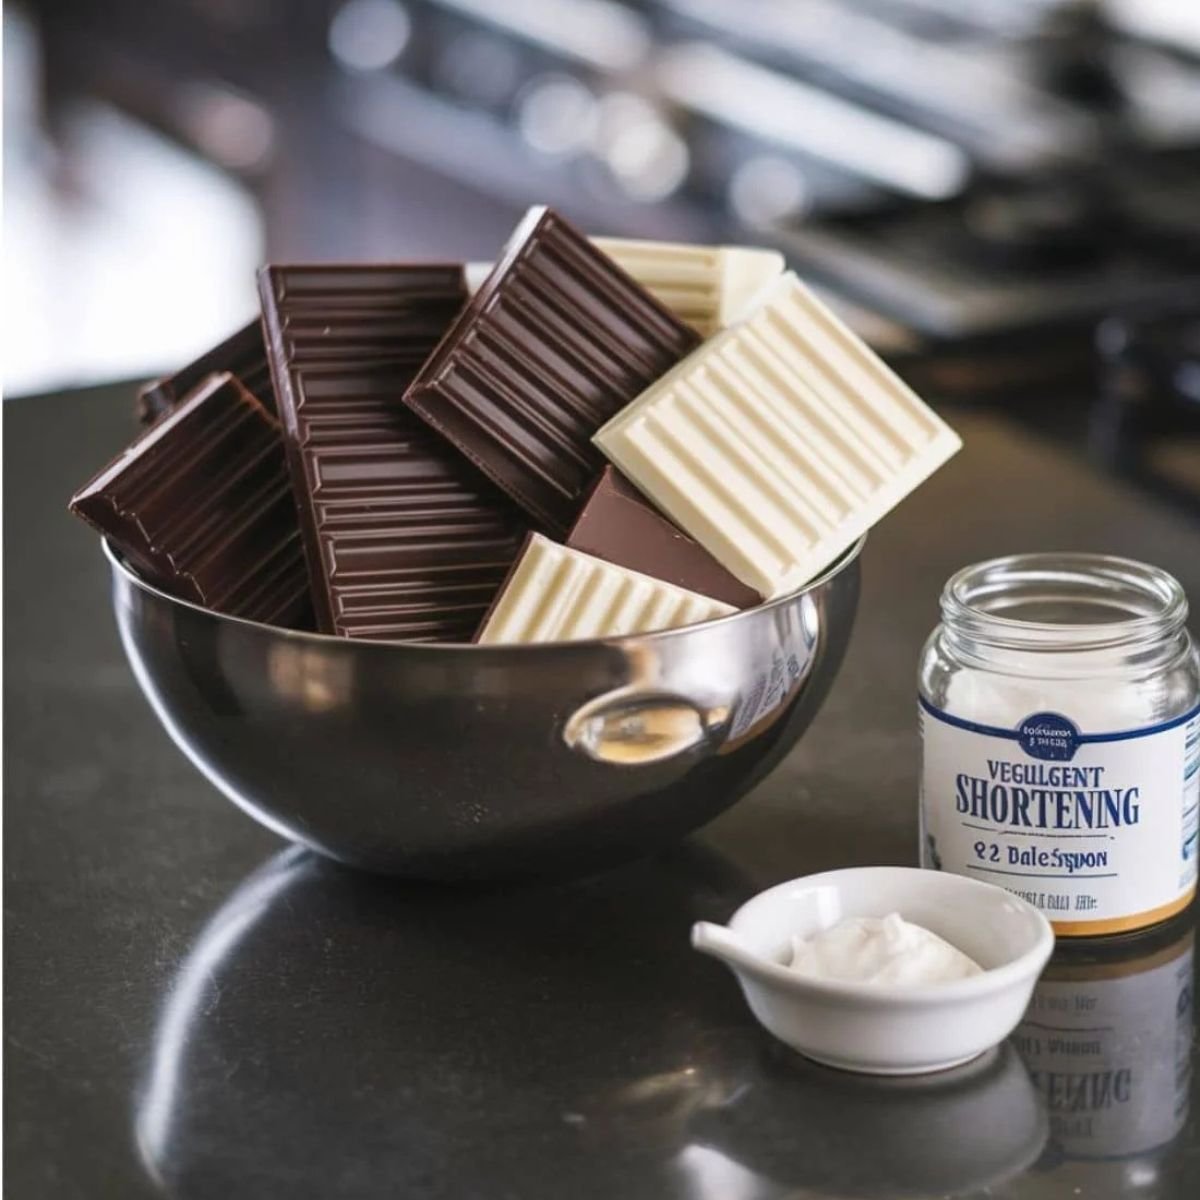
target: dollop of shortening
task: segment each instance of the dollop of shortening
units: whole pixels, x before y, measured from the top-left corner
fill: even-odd
[[[897,912],[881,918],[859,917],[847,919],[809,938],[793,937],[790,969],[803,976],[823,980],[901,986],[914,986],[947,982],[982,973],[979,965],[941,937],[922,926],[905,921]]]

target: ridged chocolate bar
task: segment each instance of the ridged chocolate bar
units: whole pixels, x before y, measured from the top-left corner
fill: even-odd
[[[466,300],[461,266],[440,265],[267,267],[259,275],[268,348],[308,558],[318,626],[324,631],[351,637],[419,641],[458,641],[470,638],[516,556],[525,531],[516,509],[473,466],[404,407],[400,397]]]
[[[693,245],[619,238],[592,238],[594,243],[704,338],[712,335],[744,313],[756,295],[785,269],[785,259],[778,251],[754,247]]]
[[[748,315],[718,335],[639,397],[596,435],[596,443],[643,494],[743,581],[768,599],[792,593],[821,573],[962,446],[958,435],[790,271],[771,283]]]
[[[537,643],[618,636],[680,627],[728,615],[736,610],[716,600],[615,565],[534,534],[528,540],[477,636],[479,644]]]
[[[544,528],[562,535],[569,528],[589,487],[599,475],[604,462],[590,440],[600,427],[698,344],[698,335],[557,214],[541,207],[531,209],[515,232],[499,260],[404,396],[409,407],[468,456]]]
[[[741,609],[756,606],[760,601],[758,594],[731,574],[711,554],[655,509],[626,478],[611,466],[606,468],[566,539],[567,546],[610,563]]]
[[[226,614],[289,627],[311,628],[308,580],[278,421],[228,373],[211,377],[149,429],[71,499],[70,509],[100,531],[149,581],[182,598]]]
[[[272,413],[277,412],[260,320],[255,319],[214,348],[173,374],[149,384],[140,391],[138,397],[138,418],[143,425],[149,425],[168,412],[215,373],[229,372]]]

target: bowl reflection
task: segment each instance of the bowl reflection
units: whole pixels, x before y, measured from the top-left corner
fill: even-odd
[[[698,916],[725,916],[754,889],[721,858],[696,845],[584,880],[487,890],[404,883],[345,870],[297,847],[281,853],[245,881],[210,920],[181,966],[164,1001],[146,1076],[135,1106],[136,1140],[148,1172],[170,1196],[260,1200],[285,1188],[290,1200],[364,1194],[561,1196],[564,1181],[582,1181],[572,1196],[667,1196],[681,1194],[674,1162],[692,1112],[728,1091],[727,1059],[755,1037],[727,989],[712,987],[705,964],[687,945],[686,931]]]

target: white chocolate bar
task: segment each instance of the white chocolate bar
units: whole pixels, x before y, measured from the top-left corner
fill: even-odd
[[[505,584],[477,639],[480,644],[548,642],[624,635],[672,628],[721,617],[737,610],[724,603],[608,563],[534,533]]]
[[[735,326],[703,344],[600,429],[593,441],[636,486],[738,578],[768,598],[792,592],[816,576],[962,446],[959,437],[790,271],[765,290],[754,310]]]
[[[784,271],[784,257],[773,249],[694,245],[619,238],[594,237],[589,240],[608,255],[677,316],[706,338],[742,316],[760,292]],[[468,263],[465,270],[468,289],[473,293],[491,271],[492,263]]]
[[[589,239],[612,258],[668,308],[706,338],[738,319],[767,285],[784,271],[784,256],[770,249],[723,246],[708,246],[603,237]]]

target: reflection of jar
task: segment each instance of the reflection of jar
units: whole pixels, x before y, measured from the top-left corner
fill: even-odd
[[[922,863],[1000,884],[1041,908],[1061,937],[1116,933],[1147,927],[1180,912],[1195,893],[1200,782],[1200,660],[1185,628],[1188,604],[1177,581],[1161,570],[1128,560],[1085,554],[1036,554],[1000,559],[965,568],[949,580],[942,597],[942,622],[925,647],[920,674],[922,745]]]
[[[1060,950],[1043,974],[1024,1019],[1012,1036],[1049,1111],[1052,1144],[1060,1164],[1053,1171],[1055,1182],[1062,1186],[1061,1172],[1070,1173],[1072,1182],[1088,1179],[1086,1169],[1066,1165],[1102,1161],[1101,1176],[1148,1184],[1157,1177],[1156,1151],[1172,1143],[1188,1119],[1193,1022],[1193,928],[1171,926],[1133,943],[1107,943],[1100,952],[1081,953],[1078,947]],[[1112,1160],[1126,1160],[1126,1170],[1114,1171]]]

